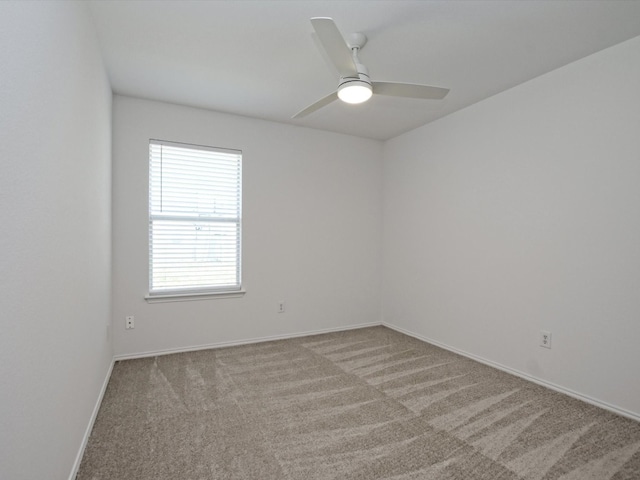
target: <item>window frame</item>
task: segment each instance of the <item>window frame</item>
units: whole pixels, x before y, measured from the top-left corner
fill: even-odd
[[[149,189],[148,194],[148,293],[145,297],[146,301],[150,303],[172,301],[201,300],[211,298],[230,298],[242,296],[247,292],[243,289],[242,278],[242,187],[243,180],[242,173],[243,154],[241,150],[155,139],[150,139],[148,146],[148,183]],[[220,215],[203,215],[196,211],[182,214],[174,212],[166,214],[154,210],[152,167],[153,155],[152,157],[152,146],[166,146],[175,148],[234,155],[238,157],[237,176],[238,174],[237,197],[237,216],[227,217]],[[194,285],[183,287],[153,288],[154,256],[153,244],[154,232],[154,221],[166,221],[192,223],[196,221],[214,224],[231,224],[236,225],[237,233],[235,256],[237,283],[223,286],[200,286]]]

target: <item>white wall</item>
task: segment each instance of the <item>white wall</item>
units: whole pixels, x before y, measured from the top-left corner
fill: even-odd
[[[110,173],[111,93],[97,46],[93,26],[85,5],[73,2],[0,2],[0,191],[0,330],[0,477],[4,479],[69,479],[114,352],[106,331],[110,316]]]
[[[408,331],[640,415],[640,177],[640,38],[636,38],[550,73],[452,115],[387,142],[384,148],[384,320]],[[552,331],[552,350],[538,347],[538,332],[543,329]]]
[[[114,96],[114,187],[113,220],[114,235],[113,304],[115,354],[126,355],[246,340],[380,322],[381,194],[382,146],[380,142],[203,110],[120,96]],[[143,298],[148,290],[148,141],[152,138],[243,150],[243,283],[248,293],[242,298],[147,304]],[[135,315],[135,330],[124,330],[124,315]],[[286,313],[275,313],[279,300],[286,301]]]

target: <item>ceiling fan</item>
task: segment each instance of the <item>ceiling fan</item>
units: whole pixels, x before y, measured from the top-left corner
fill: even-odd
[[[356,104],[367,101],[373,94],[382,95],[423,99],[443,99],[450,89],[425,85],[393,82],[375,82],[371,81],[366,67],[359,62],[358,55],[359,50],[366,44],[367,38],[363,33],[356,33],[349,35],[346,42],[332,18],[324,17],[315,17],[310,20],[320,42],[340,76],[338,87],[336,91],[324,97],[297,113],[291,118],[300,118],[308,115],[338,99],[348,103]]]

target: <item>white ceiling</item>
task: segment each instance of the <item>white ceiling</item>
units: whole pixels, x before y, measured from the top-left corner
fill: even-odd
[[[145,1],[94,1],[90,3],[113,90],[117,93],[377,139],[387,139],[441,117],[559,67],[640,34],[640,1],[531,0],[403,1],[342,0],[338,1],[275,0]],[[363,32],[370,39],[359,55],[374,80],[420,83],[451,88],[449,95],[441,101],[376,96],[364,105],[352,106],[338,101],[302,119],[292,120],[290,116],[336,89],[338,78],[329,68],[312,37],[311,16],[332,16],[342,33]]]

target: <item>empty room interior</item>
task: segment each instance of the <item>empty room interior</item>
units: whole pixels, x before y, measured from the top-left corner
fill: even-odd
[[[403,1],[229,1],[8,1],[0,2],[0,217],[1,221],[0,477],[7,480],[90,479],[632,480],[640,478],[640,1]]]

